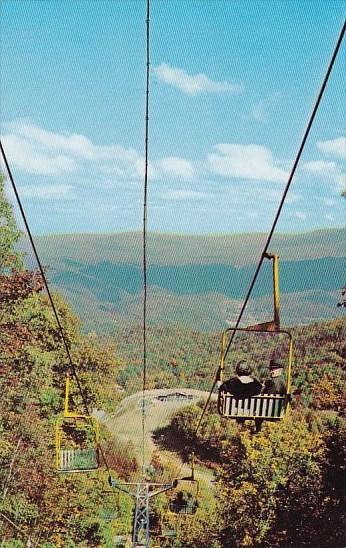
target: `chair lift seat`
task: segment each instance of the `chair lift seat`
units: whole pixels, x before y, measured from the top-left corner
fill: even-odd
[[[161,536],[167,538],[173,538],[177,536],[177,534],[175,530],[171,528],[164,528],[166,529],[162,529],[162,531]]]
[[[176,514],[180,514],[191,515],[196,513],[198,508],[198,505],[196,501],[180,502],[172,501],[169,505],[169,509],[172,513]]]
[[[245,328],[240,327],[228,328],[223,332],[221,342],[221,361],[218,374],[218,382],[223,383],[225,364],[225,360],[231,343],[235,335],[241,333],[247,336],[259,336],[264,335],[272,337],[284,336],[288,338],[287,361],[287,373],[285,382],[286,390],[286,394],[261,394],[246,398],[240,398],[235,396],[221,385],[218,392],[217,408],[220,415],[227,418],[244,420],[249,419],[258,419],[270,421],[278,421],[284,418],[288,410],[291,399],[290,393],[291,389],[292,364],[293,348],[293,337],[289,331],[280,329],[279,284],[279,276],[278,255],[265,252],[262,257],[273,261],[273,287],[274,317],[272,321],[249,326]],[[232,337],[228,343],[227,340],[229,333]]]
[[[289,395],[262,394],[248,398],[241,399],[224,390],[219,390],[218,399],[218,411],[221,416],[229,418],[256,419],[261,419],[273,421],[278,421],[284,418],[289,400]]]

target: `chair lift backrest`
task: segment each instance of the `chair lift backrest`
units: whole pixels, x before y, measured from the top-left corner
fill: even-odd
[[[226,392],[221,392],[218,401],[218,411],[223,417],[236,418],[248,418],[254,419],[258,418],[270,420],[279,420],[284,417],[287,407],[287,397],[284,395],[263,394],[249,398],[241,399],[237,398],[231,394]]]
[[[195,500],[192,505],[186,502],[181,502],[171,501],[169,504],[169,509],[172,513],[177,514],[192,515],[196,513],[198,508],[198,504]]]

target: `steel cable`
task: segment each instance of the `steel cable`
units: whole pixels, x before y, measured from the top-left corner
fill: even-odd
[[[252,280],[237,319],[234,329],[237,329],[242,318],[250,297],[271,241],[277,224],[285,202],[286,197],[290,187],[313,123],[330,76],[333,67],[344,37],[346,29],[346,21],[345,21],[339,34],[337,42],[332,55],[324,78],[306,128],[299,148],[296,156],[287,182],[270,231],[258,263]],[[219,371],[219,366],[214,381],[194,432],[195,437],[198,432],[205,414],[209,406],[210,400],[215,387],[219,379]],[[224,355],[224,359],[227,356],[232,344],[235,335],[235,331],[233,331]]]
[[[79,392],[81,396],[86,413],[89,418],[91,415],[88,404],[79,379],[66,336],[59,315],[58,311],[53,299],[42,263],[39,256],[25,212],[7,159],[2,143],[0,142],[0,148],[1,152],[11,184],[24,224],[43,282],[48,298],[51,307],[57,324],[59,334],[64,347],[73,376],[75,378]],[[107,471],[109,471],[109,467],[105,456],[101,446],[98,446],[103,461],[106,467]],[[95,431],[94,434],[96,436]]]
[[[143,221],[143,375],[142,398],[142,473],[144,477],[145,455],[145,418],[146,414],[145,405],[145,394],[147,386],[147,211],[148,189],[148,164],[149,142],[149,94],[150,72],[150,0],[147,0],[146,31],[146,81],[145,104],[145,158],[144,181]]]

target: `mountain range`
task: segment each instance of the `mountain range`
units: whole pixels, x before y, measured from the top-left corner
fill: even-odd
[[[266,239],[266,234],[240,234],[200,236],[149,233],[147,243],[148,322],[155,325],[181,324],[198,329],[211,331],[221,329],[235,320],[252,277]],[[137,324],[142,321],[143,276],[142,267],[142,234],[137,232],[110,234],[76,234],[40,236],[35,239],[42,262],[48,267],[48,276],[53,287],[64,294],[80,316],[87,330],[111,331],[119,325]],[[342,314],[342,307],[336,307],[341,295],[340,289],[345,283],[346,240],[344,228],[296,234],[279,234],[274,237],[269,251],[279,253],[282,319],[285,324],[304,324],[323,319],[333,318]],[[270,261],[265,261],[255,286],[244,320],[244,324],[271,319],[272,281]],[[33,262],[28,252],[28,261]]]

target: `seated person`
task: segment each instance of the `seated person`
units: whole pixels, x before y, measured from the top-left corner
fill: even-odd
[[[245,361],[240,361],[236,367],[236,375],[238,376],[233,377],[226,381],[220,386],[220,390],[224,391],[229,392],[236,397],[240,399],[248,398],[259,394],[262,390],[262,386],[260,382],[256,379],[251,376],[251,370]]]
[[[283,366],[280,361],[275,359],[271,359],[269,364],[270,378],[266,379],[263,386],[262,390],[262,394],[269,394],[278,395],[282,396],[286,394],[287,388],[283,376]],[[256,432],[260,432],[263,419],[255,419]]]
[[[265,381],[262,391],[263,394],[267,394],[286,395],[287,389],[283,376],[283,365],[279,360],[273,359],[269,362],[270,378]]]
[[[192,493],[187,492],[179,491],[173,501],[173,506],[179,511],[180,509],[187,508],[194,509],[198,507],[198,503],[197,501],[192,494]]]
[[[175,499],[174,500],[174,504],[178,505],[179,506],[184,506],[186,505],[185,494],[183,491],[179,491],[177,494]]]

